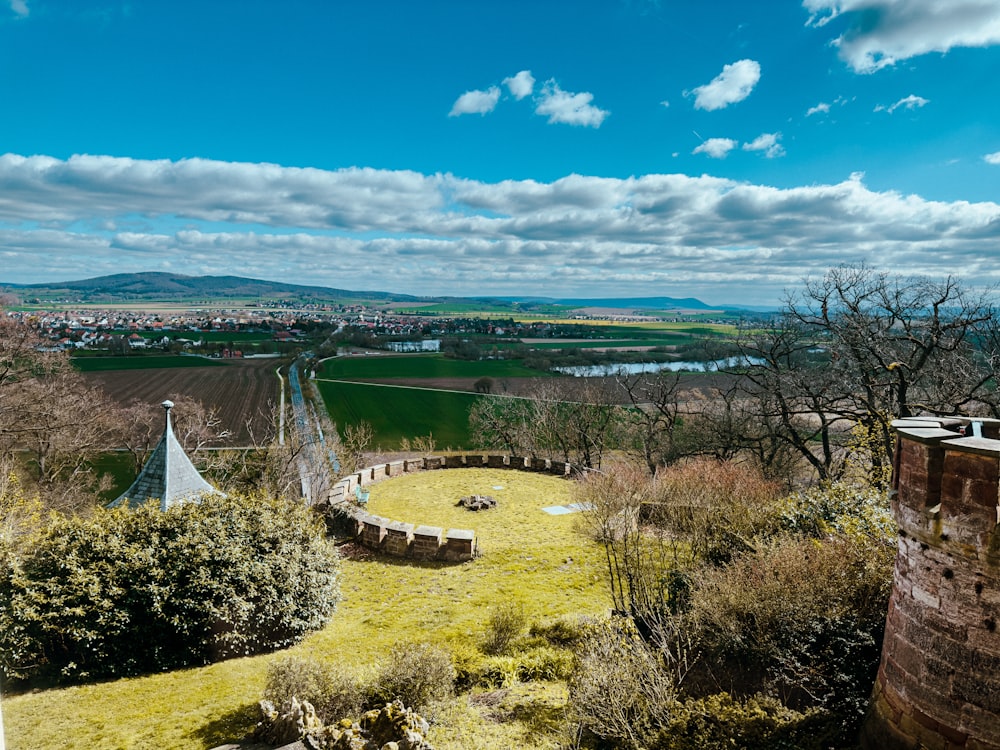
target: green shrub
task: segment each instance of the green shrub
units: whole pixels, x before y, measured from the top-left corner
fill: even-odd
[[[513,603],[506,603],[493,608],[490,613],[487,629],[487,633],[483,646],[484,653],[492,655],[501,655],[509,653],[513,643],[522,633],[527,622],[527,618],[523,606]]]
[[[255,496],[207,496],[198,503],[190,503],[162,512],[152,503],[141,508],[99,512],[88,518],[53,518],[34,544],[5,559],[0,574],[0,667],[7,678],[77,681],[174,669],[285,647],[329,621],[339,596],[336,552],[316,518],[303,506]]]
[[[569,704],[576,719],[582,726],[600,738],[613,742],[615,747],[639,749],[648,747],[650,742],[667,723],[676,694],[675,674],[663,664],[661,657],[644,643],[631,620],[626,617],[593,623],[577,646],[575,666],[569,683]]]
[[[561,618],[547,623],[533,623],[529,629],[529,635],[534,638],[539,638],[552,645],[565,648],[571,648],[578,642],[583,635],[583,629],[581,623],[572,622],[565,618]]]
[[[671,707],[669,722],[651,744],[652,750],[757,750],[825,750],[832,747],[827,716],[816,710],[803,714],[785,707],[776,699],[763,696],[754,696],[744,701],[736,701],[728,694],[722,693],[701,698],[675,702]]]
[[[356,718],[362,711],[363,697],[367,689],[353,673],[336,664],[319,662],[311,659],[288,657],[271,663],[268,667],[266,686],[263,697],[278,707],[293,697],[311,702],[319,718],[326,724],[334,723],[344,718]]]
[[[426,643],[413,644],[397,644],[390,652],[386,660],[382,665],[371,687],[369,706],[374,707],[399,699],[408,707],[417,710],[425,708],[433,703],[447,698],[453,694],[456,673],[449,652],[437,646]]]
[[[486,657],[479,649],[472,645],[462,641],[458,641],[451,644],[451,653],[455,674],[455,685],[459,690],[468,689],[478,685],[484,685],[483,676],[487,670],[490,657]]]
[[[702,651],[702,670],[721,684],[739,684],[748,692],[762,691],[779,693],[793,707],[819,706],[840,716],[848,725],[859,721],[867,705],[878,664],[891,585],[892,549],[866,536],[835,535],[825,540],[780,538],[723,568],[710,568],[700,571],[693,589],[690,611],[694,637]]]
[[[478,665],[480,670],[471,684],[483,687],[508,687],[519,682],[567,680],[572,676],[574,667],[574,658],[571,651],[541,645],[509,656],[496,656],[488,658]]]
[[[859,534],[893,543],[896,528],[885,492],[873,488],[839,482],[796,493],[785,499],[780,516],[780,524],[783,529],[793,532],[820,538],[830,533]]]

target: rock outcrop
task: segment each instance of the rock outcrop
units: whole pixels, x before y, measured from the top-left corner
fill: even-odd
[[[286,748],[303,748],[307,750],[435,750],[425,737],[429,729],[427,721],[399,701],[392,702],[379,709],[366,712],[357,723],[346,718],[335,724],[323,726],[310,703],[292,698],[278,710],[268,701],[260,701],[262,719],[252,737],[255,742]]]

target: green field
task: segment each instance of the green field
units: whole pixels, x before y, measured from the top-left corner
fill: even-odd
[[[219,359],[213,359],[191,356],[169,355],[151,355],[138,354],[130,356],[98,356],[72,357],[71,360],[76,369],[82,372],[122,370],[173,368],[216,366],[226,366],[227,363]]]
[[[392,386],[337,382],[317,380],[315,384],[320,390],[331,418],[342,432],[345,425],[367,421],[374,428],[376,444],[387,450],[398,448],[402,440],[432,434],[438,447],[471,447],[472,442],[468,424],[468,414],[472,404],[480,396],[470,393]]]
[[[418,355],[382,355],[339,357],[324,361],[318,373],[319,377],[350,380],[442,378],[477,378],[486,376],[495,378],[516,377],[539,377],[543,373],[526,368],[518,360],[492,360],[470,361],[446,358],[439,354],[422,354]]]
[[[90,464],[97,475],[110,477],[111,485],[104,491],[99,494],[100,504],[105,504],[115,499],[129,488],[136,477],[136,472],[131,454],[126,451],[108,451],[95,458]]]

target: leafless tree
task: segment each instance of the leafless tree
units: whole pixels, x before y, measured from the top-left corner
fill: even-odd
[[[365,452],[371,448],[374,438],[374,427],[368,422],[363,420],[359,422],[346,425],[344,429],[344,436],[342,442],[343,450],[340,458],[342,472],[348,473],[363,467]]]
[[[92,504],[93,492],[101,487],[100,478],[94,470],[93,459],[107,447],[107,438],[112,429],[114,410],[102,392],[87,385],[71,366],[66,353],[53,351],[31,325],[2,315],[0,319],[0,452],[18,467],[23,478],[35,485],[48,507],[79,510]]]
[[[657,468],[677,458],[677,430],[683,420],[681,412],[680,399],[681,374],[662,371],[661,372],[630,375],[623,372],[617,375],[616,380],[632,407],[623,414],[629,450],[644,463],[652,475]]]
[[[891,420],[921,414],[946,415],[969,414],[991,408],[997,397],[992,383],[998,354],[991,333],[995,328],[995,309],[988,292],[971,293],[952,277],[941,280],[899,277],[860,265],[832,268],[821,280],[807,281],[801,291],[788,296],[783,314],[769,325],[748,330],[739,342],[748,362],[746,397],[755,400],[762,422],[779,428],[776,433],[812,466],[820,480],[838,477],[850,448],[843,438],[859,425],[867,443],[878,442],[882,449],[872,454],[873,472],[880,475],[879,464],[891,460],[894,443]]]

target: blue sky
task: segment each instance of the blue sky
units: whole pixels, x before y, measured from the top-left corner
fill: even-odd
[[[20,283],[67,280],[128,271],[234,274],[299,283],[432,295],[695,296],[713,303],[771,304],[803,279],[839,263],[863,261],[898,273],[959,276],[974,285],[1000,283],[1000,4],[993,0],[554,1],[342,2],[3,0],[0,15],[0,281]]]

